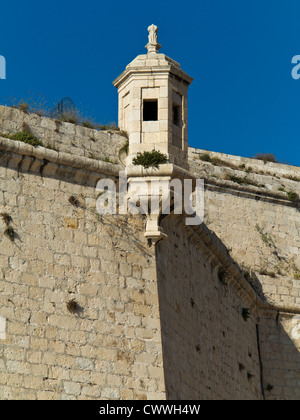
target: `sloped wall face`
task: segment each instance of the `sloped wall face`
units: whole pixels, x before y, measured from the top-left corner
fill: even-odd
[[[282,305],[292,305],[300,307],[300,282],[298,278],[300,267],[300,238],[299,234],[300,224],[300,213],[293,203],[285,205],[270,201],[258,196],[248,197],[244,194],[235,195],[230,191],[215,191],[207,190],[205,198],[206,220],[209,228],[216,233],[230,250],[232,256],[248,273],[253,275],[253,282],[256,278],[257,289],[263,298],[271,302],[276,302]]]
[[[299,333],[300,319],[300,216],[299,207],[300,185],[300,168],[237,157],[210,152],[211,162],[204,162],[198,159],[204,153],[192,149],[190,156],[190,167],[195,174],[206,179],[205,204],[205,222],[209,229],[216,233],[228,249],[230,254],[243,270],[262,301],[274,309],[261,314],[260,331],[264,386],[266,399],[298,399],[300,390],[299,374],[300,352],[300,337]]]
[[[71,169],[53,166],[37,159],[1,152],[0,159],[0,213],[6,213],[11,219],[0,216],[0,399],[141,399],[164,398],[164,389],[161,342],[154,253],[147,245],[143,236],[144,227],[141,218],[115,216],[99,216],[96,211],[96,194],[95,187],[99,175]],[[9,237],[8,226],[14,230],[14,237]]]
[[[300,400],[300,334],[299,326],[300,319],[299,314],[296,320],[293,314],[278,313],[274,311],[270,311],[269,313],[265,313],[261,318],[260,338],[261,344],[261,350],[263,365],[263,375],[265,387],[265,396],[267,400]]]
[[[163,354],[167,399],[201,399],[205,400],[216,399],[246,399],[258,400],[262,398],[260,369],[255,314],[242,318],[243,311],[248,305],[231,286],[218,276],[219,268],[212,257],[197,244],[198,240],[191,228],[187,228],[180,216],[170,216],[163,221],[163,227],[169,238],[158,245],[157,259],[158,284],[161,319]]]
[[[206,203],[207,219],[209,228],[214,230],[230,250],[231,254],[250,277],[249,280],[253,285],[262,300],[275,306],[275,310],[266,316],[262,316],[260,337],[262,341],[263,372],[266,399],[290,399],[299,398],[300,386],[298,371],[300,367],[300,337],[298,332],[300,323],[299,315],[295,311],[300,311],[299,250],[300,245],[298,232],[300,224],[299,213],[295,206],[278,204],[262,199],[258,200],[229,193],[212,191],[208,190],[206,194]]]
[[[275,306],[275,310],[267,316],[263,316],[261,333],[264,383],[266,390],[266,399],[277,399],[284,400],[299,399],[300,395],[299,369],[300,365],[300,337],[299,333],[300,319],[300,278],[299,243],[300,214],[296,206],[277,204],[263,199],[247,198],[227,193],[220,193],[213,191],[207,191],[206,200],[207,217],[209,221],[209,227],[215,231],[231,250],[231,254],[244,269],[250,273],[250,280],[263,300]]]

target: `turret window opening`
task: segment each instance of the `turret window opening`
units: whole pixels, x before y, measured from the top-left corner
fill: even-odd
[[[157,121],[158,119],[158,100],[156,99],[150,100],[144,100],[143,103],[143,121]]]

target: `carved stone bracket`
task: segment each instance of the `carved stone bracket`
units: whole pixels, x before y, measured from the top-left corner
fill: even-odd
[[[161,228],[159,225],[159,221],[160,215],[150,213],[150,214],[147,215],[146,230],[144,236],[154,244],[161,240],[167,239],[167,234],[163,233]]]
[[[154,244],[163,239],[167,238],[167,234],[164,234],[159,224],[160,217],[162,213],[162,203],[168,199],[169,191],[168,184],[169,186],[170,177],[152,177],[146,176],[144,177],[128,178],[128,208],[133,213],[140,213],[146,215],[146,224],[145,237]]]

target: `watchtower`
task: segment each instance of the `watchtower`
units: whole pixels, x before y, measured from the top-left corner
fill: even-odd
[[[187,94],[188,88],[193,79],[181,70],[180,64],[163,54],[158,53],[161,46],[157,40],[157,26],[152,25],[148,27],[149,35],[149,41],[146,46],[148,53],[144,55],[139,55],[127,66],[125,70],[113,83],[118,89],[119,101],[119,127],[129,133],[129,163],[138,152],[150,151],[154,149],[160,151],[168,156],[169,162],[187,169],[187,151],[188,147],[187,130]]]

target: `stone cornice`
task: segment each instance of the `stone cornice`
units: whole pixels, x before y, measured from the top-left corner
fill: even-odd
[[[298,206],[298,203],[288,200],[286,194],[282,192],[271,191],[267,190],[251,185],[240,185],[235,183],[231,181],[219,180],[215,180],[208,178],[202,177],[205,181],[205,185],[207,189],[230,194],[240,195],[245,197],[254,199],[258,200],[263,199],[274,202],[277,204],[293,206]]]
[[[46,160],[54,164],[66,166],[71,168],[82,169],[96,173],[109,175],[118,176],[119,172],[124,169],[122,166],[80,156],[75,156],[72,154],[53,150],[43,147],[35,147],[25,143],[0,137],[0,150],[24,156],[30,156],[40,160]]]
[[[113,85],[117,88],[124,83],[125,80],[133,75],[136,75],[142,77],[145,75],[153,76],[153,73],[158,74],[162,74],[166,76],[170,74],[175,76],[181,79],[190,85],[194,79],[189,76],[186,73],[176,66],[172,64],[168,64],[170,65],[160,66],[130,67],[123,71],[120,76],[119,76],[113,81]]]

